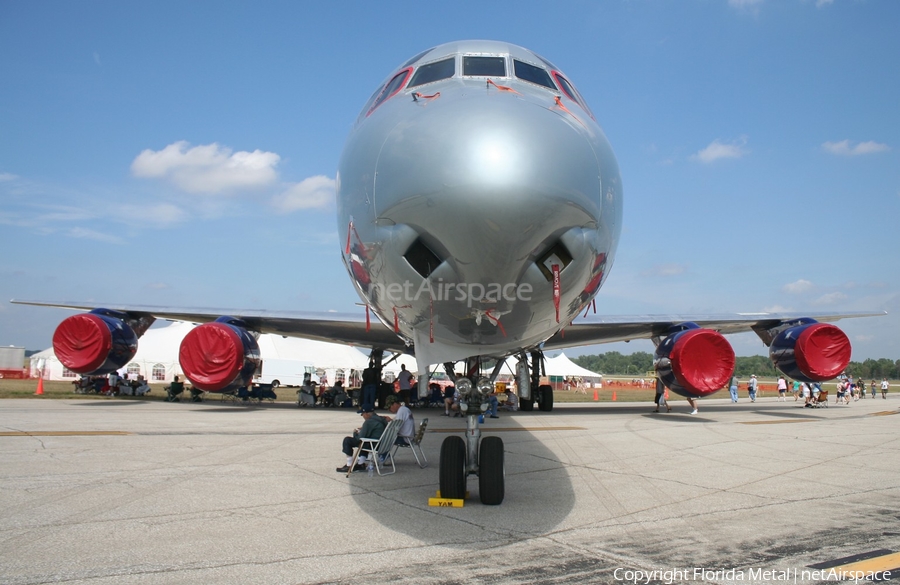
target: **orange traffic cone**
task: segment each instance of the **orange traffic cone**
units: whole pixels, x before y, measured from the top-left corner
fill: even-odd
[[[612,401],[616,401],[617,397],[616,398],[616,393],[617,392],[613,391],[612,396]]]
[[[598,401],[599,400],[598,391],[595,387],[593,395],[593,399],[594,401]]]
[[[39,377],[37,389],[35,393],[35,395],[42,395],[44,394],[43,385],[43,379]]]

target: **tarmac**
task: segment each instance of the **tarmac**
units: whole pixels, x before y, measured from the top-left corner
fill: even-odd
[[[130,400],[0,400],[0,583],[17,585],[53,583],[115,584],[484,583],[822,583],[871,581],[874,572],[894,569],[892,582],[900,582],[900,397],[893,395],[815,410],[765,397],[754,403],[717,398],[700,401],[700,414],[691,416],[686,401],[672,399],[673,413],[652,413],[652,403],[557,404],[553,412],[505,413],[483,425],[484,436],[502,436],[506,450],[506,498],[500,506],[483,506],[478,499],[478,478],[469,478],[470,497],[463,508],[428,507],[438,487],[438,460],[442,439],[464,429],[464,419],[443,417],[441,409],[415,409],[416,420],[430,419],[423,444],[430,466],[420,469],[409,451],[400,451],[394,476],[339,475],[341,439],[362,423],[355,410],[299,408],[284,403],[245,407],[210,401],[171,403]]]

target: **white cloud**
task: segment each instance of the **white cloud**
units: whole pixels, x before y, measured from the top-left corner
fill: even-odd
[[[774,305],[763,308],[763,312],[770,313],[788,313],[793,311],[793,309],[779,305]]]
[[[288,213],[302,209],[320,209],[328,207],[335,198],[335,180],[321,175],[306,178],[299,183],[293,184],[286,190],[272,199],[272,205],[281,212]]]
[[[68,236],[81,239],[88,239],[107,243],[118,244],[124,243],[122,239],[116,236],[106,233],[86,228],[79,227],[75,227],[70,229],[66,232]]]
[[[823,6],[833,4],[834,0],[816,0],[816,7],[818,8],[822,8]]]
[[[749,152],[744,147],[748,141],[745,136],[739,140],[728,144],[724,143],[717,139],[715,140],[705,148],[692,155],[691,159],[707,164],[723,158],[741,158]]]
[[[157,227],[167,227],[184,222],[188,217],[187,213],[178,206],[168,203],[160,203],[151,205],[123,205],[118,208],[115,216],[117,220],[127,224],[143,226],[150,224]]]
[[[662,277],[670,277],[679,275],[687,272],[687,266],[685,265],[673,263],[658,265],[649,270],[642,273],[643,276]]]
[[[144,150],[132,162],[131,169],[134,176],[167,180],[186,192],[211,194],[264,187],[273,183],[278,178],[275,168],[281,157],[274,153],[257,150],[251,152],[243,151],[235,152],[216,143],[192,147],[184,140],[169,145],[160,151]]]
[[[831,305],[847,299],[847,295],[841,292],[833,292],[824,295],[811,302],[815,305]]]
[[[888,145],[871,141],[857,143],[852,147],[849,140],[844,140],[839,142],[824,142],[821,146],[824,151],[834,155],[847,156],[856,156],[876,153],[891,150]]]
[[[783,291],[790,294],[801,294],[812,290],[814,287],[813,283],[804,279],[800,279],[792,283],[787,284],[782,287]]]
[[[0,172],[0,182],[4,182],[11,181],[18,179],[18,176],[15,175],[11,173],[2,172],[1,174]]]

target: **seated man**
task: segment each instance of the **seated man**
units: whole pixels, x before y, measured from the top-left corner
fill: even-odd
[[[454,385],[449,385],[444,388],[444,392],[445,416],[450,416],[450,410],[458,411],[458,393],[457,393]]]
[[[509,411],[518,411],[518,396],[509,389],[507,389],[506,392],[507,397],[505,402],[499,408]]]
[[[316,402],[316,393],[314,383],[307,379],[302,387],[298,391],[298,406],[314,406]]]
[[[165,387],[167,394],[166,401],[170,401],[172,402],[180,400],[179,396],[184,390],[184,383],[179,380],[179,376],[177,374],[170,385]]]
[[[340,407],[349,397],[346,393],[341,380],[337,380],[330,390],[329,392],[330,396],[330,405],[336,407]]]
[[[374,413],[374,407],[366,405],[361,414],[364,420],[363,426],[354,431],[352,436],[345,437],[343,440],[342,451],[347,457],[347,463],[342,467],[335,468],[338,473],[347,473],[350,469],[350,465],[352,464],[354,451],[360,444],[360,438],[371,438],[375,439],[380,438],[385,429],[387,422],[384,418]],[[361,453],[353,470],[358,471],[365,470],[366,456]]]
[[[386,400],[386,405],[388,409],[401,423],[395,444],[404,445],[409,445],[416,432],[414,419],[411,410],[406,406],[401,403],[398,396],[389,396]],[[391,417],[384,417],[386,421],[390,422]]]
[[[137,379],[137,384],[134,388],[134,396],[142,396],[150,392],[152,390],[142,375],[139,375]]]

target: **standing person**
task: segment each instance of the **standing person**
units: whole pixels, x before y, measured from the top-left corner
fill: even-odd
[[[738,403],[738,390],[739,378],[736,374],[731,380],[730,391],[731,399],[733,403]]]
[[[670,412],[671,408],[668,404],[664,397],[665,393],[665,386],[659,378],[656,378],[656,385],[655,383],[656,391],[655,400],[656,408],[653,412],[659,412],[659,407],[664,404],[668,410],[665,412]]]
[[[408,404],[410,397],[410,392],[412,385],[413,376],[411,372],[406,369],[405,364],[401,364],[401,370],[397,377],[399,384],[399,397],[401,402]]]
[[[785,378],[783,375],[779,377],[777,385],[778,390],[779,398],[782,402],[786,401],[787,383]]]
[[[885,399],[889,388],[889,384],[886,378],[883,378],[883,380],[881,384],[881,390],[882,398]]]
[[[758,382],[756,376],[752,374],[748,385],[748,389],[749,395],[751,402],[755,402],[757,393],[758,386]]]
[[[794,380],[792,386],[792,392],[795,398],[795,402],[798,400],[800,388],[800,382],[796,380]]]
[[[360,413],[368,406],[374,408],[375,400],[379,382],[381,377],[380,370],[374,367],[374,362],[370,361],[369,366],[363,370],[362,377],[362,394],[360,404]]]
[[[691,413],[689,414],[694,415],[698,413],[698,407],[696,398],[694,398],[689,396],[685,398],[689,403],[693,409]]]
[[[871,398],[875,400],[876,394],[876,381],[872,378],[871,385]]]
[[[801,384],[801,389],[802,395],[804,399],[805,406],[811,406],[810,402],[811,396],[811,387],[806,381]]]

